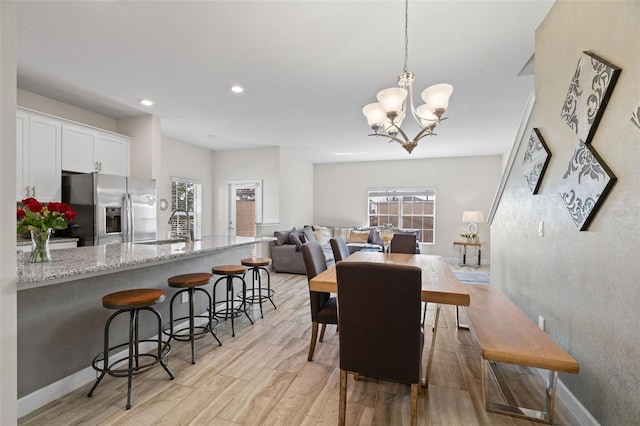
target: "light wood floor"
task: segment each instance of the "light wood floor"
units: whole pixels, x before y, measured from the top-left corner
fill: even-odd
[[[86,395],[92,384],[86,385],[20,419],[20,425],[234,425],[238,424],[285,425],[333,425],[337,423],[339,386],[339,358],[338,337],[333,326],[328,326],[324,342],[317,344],[313,363],[306,360],[310,336],[309,300],[306,276],[272,273],[272,281],[277,309],[265,304],[265,317],[261,319],[257,307],[254,312],[255,326],[244,317],[236,321],[236,337],[232,339],[229,322],[223,322],[217,332],[224,345],[219,348],[211,336],[196,342],[197,364],[191,365],[189,343],[172,342],[173,350],[169,364],[176,377],[172,382],[160,366],[134,378],[132,409],[126,410],[126,379],[106,377],[90,399]],[[420,396],[418,419],[419,425],[533,425],[540,424],[507,416],[485,412],[482,402],[480,351],[468,331],[455,329],[455,308],[446,306],[440,322],[430,385]],[[408,425],[410,386],[364,378],[356,382],[349,376],[347,425]],[[505,375],[521,403],[541,408],[543,381],[527,369],[510,367]],[[571,425],[577,424],[558,399],[554,424]],[[428,354],[431,329],[425,328],[425,361]],[[429,305],[427,323],[434,319],[435,306]],[[384,346],[384,336],[380,336],[380,344]]]

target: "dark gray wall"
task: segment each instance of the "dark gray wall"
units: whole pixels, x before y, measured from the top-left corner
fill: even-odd
[[[536,76],[536,103],[525,135],[530,135],[532,126],[539,128],[552,153],[551,161],[538,195],[532,195],[524,180],[521,166],[526,142],[520,146],[491,229],[491,279],[537,323],[538,315],[545,317],[547,332],[580,362],[579,375],[562,374],[560,379],[602,425],[623,425],[640,424],[640,363],[640,261],[640,222],[640,131],[629,119],[640,103],[640,1],[598,2],[559,1],[536,32],[535,72]],[[592,145],[617,176],[618,180],[587,231],[579,232],[561,203],[558,190],[578,140],[576,135],[559,116],[581,52],[587,49],[623,69],[593,140]],[[544,220],[544,237],[537,236],[538,223]]]

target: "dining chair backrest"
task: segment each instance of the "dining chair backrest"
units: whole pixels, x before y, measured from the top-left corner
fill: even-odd
[[[391,241],[390,251],[394,253],[417,254],[417,236],[414,234],[406,234],[396,233]]]
[[[420,325],[421,313],[421,271],[420,267],[385,263],[355,262],[337,263],[338,306],[340,369],[361,374],[367,376],[407,383],[419,383],[423,336]]]
[[[347,244],[343,237],[337,235],[337,237],[330,239],[330,243],[334,256],[336,262],[346,259],[350,254]]]
[[[318,241],[311,241],[306,243],[302,244],[301,248],[308,280],[309,281],[317,275],[327,269],[326,259],[322,247]],[[309,290],[310,294],[310,304],[312,320],[318,322],[318,313],[321,309],[326,301],[330,298],[330,293],[318,292]]]

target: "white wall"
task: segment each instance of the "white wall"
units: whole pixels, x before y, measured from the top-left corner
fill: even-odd
[[[300,157],[292,151],[285,148],[280,148],[280,213],[278,229],[292,229],[294,226],[299,227],[312,224],[314,212],[314,196],[313,192],[314,184],[314,165],[310,162]],[[269,235],[273,235],[272,231]]]
[[[579,375],[561,374],[561,380],[601,425],[640,425],[640,368],[640,287],[639,282],[640,224],[638,220],[640,209],[640,131],[629,119],[640,102],[640,1],[609,1],[579,2],[562,0],[556,3],[536,32],[536,102],[526,134],[530,134],[532,126],[538,128],[553,154],[538,195],[531,194],[518,167],[524,155],[524,145],[520,148],[492,225],[491,281],[498,286],[536,322],[539,314],[545,318],[546,331],[580,363]],[[619,179],[586,231],[578,231],[560,200],[558,191],[578,141],[576,135],[561,118],[560,113],[581,52],[588,50],[621,68],[621,73],[591,144]],[[544,237],[537,237],[537,222],[544,221]]]
[[[117,120],[117,131],[132,138],[130,150],[130,175],[132,176],[150,179],[159,179],[161,172],[160,167],[162,146],[161,123],[160,118],[150,115],[145,115]]]
[[[280,174],[279,165],[280,147],[271,147],[266,148],[245,150],[219,151],[215,152],[213,161],[210,166],[213,171],[213,208],[203,214],[210,214],[213,218],[213,233],[217,235],[227,235],[227,182],[243,180],[263,180],[263,221],[267,223],[279,222],[280,196]]]
[[[201,182],[203,186],[202,199],[202,210],[204,214],[202,220],[202,235],[209,235],[213,233],[213,215],[209,214],[214,210],[213,196],[214,170],[212,164],[214,160],[214,152],[204,148],[168,137],[163,135],[162,139],[161,162],[162,166],[157,181],[157,192],[158,200],[163,198],[171,202],[171,177],[178,177]],[[171,211],[168,209],[164,211],[158,210],[158,239],[168,238],[170,230],[168,221]]]
[[[436,188],[436,216],[435,245],[421,245],[421,254],[437,254],[449,258],[454,258],[458,255],[453,251],[452,242],[459,239],[459,233],[467,231],[467,224],[461,223],[463,210],[482,210],[487,215],[501,176],[501,157],[497,156],[469,158],[421,159],[397,161],[324,164],[315,164],[314,189],[314,224],[334,226],[367,226],[367,193],[368,189],[387,188]],[[487,224],[478,224],[480,239],[490,244],[489,228]]]
[[[116,120],[99,114],[42,96],[22,89],[17,89],[17,105],[26,108],[74,121],[98,128],[114,132],[117,132]]]
[[[16,232],[15,199],[16,171],[16,51],[17,40],[16,29],[16,2],[3,2],[0,6],[0,182],[0,331],[0,425],[16,425],[17,415],[17,312],[16,294],[17,276],[15,238]]]

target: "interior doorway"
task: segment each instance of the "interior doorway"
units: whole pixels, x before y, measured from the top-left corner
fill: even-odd
[[[256,237],[256,223],[262,223],[262,181],[234,181],[227,184],[228,192],[228,221],[227,234],[230,236],[239,236]]]

